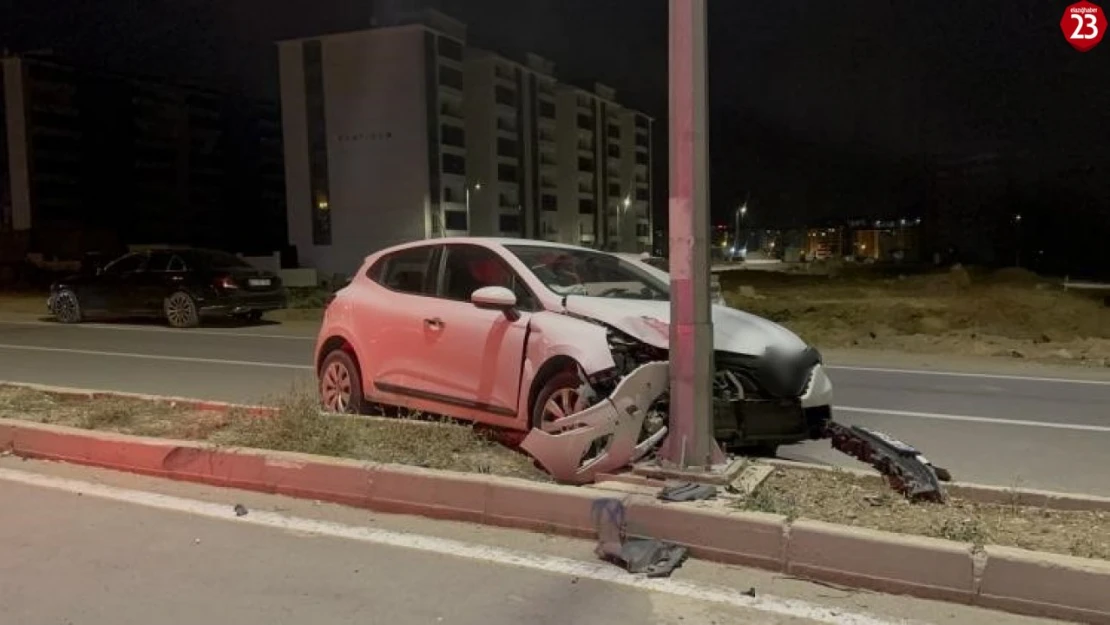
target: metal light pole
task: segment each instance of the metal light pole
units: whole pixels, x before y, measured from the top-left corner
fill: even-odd
[[[670,142],[669,265],[671,279],[670,370],[670,430],[659,457],[682,468],[706,468],[725,459],[714,439],[712,423],[712,386],[714,345],[709,290],[710,276],[707,151],[706,138],[707,89],[706,72],[706,0],[670,0],[669,39]]]

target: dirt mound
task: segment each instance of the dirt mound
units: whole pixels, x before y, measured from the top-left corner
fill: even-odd
[[[989,278],[990,282],[995,284],[1016,285],[1035,285],[1045,281],[1040,276],[1028,270],[1016,267],[1011,267],[998,270],[992,273]]]

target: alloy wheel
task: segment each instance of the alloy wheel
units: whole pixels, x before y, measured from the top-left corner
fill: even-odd
[[[332,362],[324,371],[320,383],[321,397],[325,408],[329,411],[337,413],[345,413],[350,411],[353,385],[350,370],[340,362]]]
[[[71,291],[63,291],[56,295],[53,307],[53,313],[58,320],[63,323],[75,323],[81,320],[80,304],[78,300],[76,294]]]
[[[196,307],[192,299],[188,294],[179,292],[174,294],[167,300],[166,307],[166,315],[170,325],[181,328],[196,325],[197,314]]]
[[[542,422],[545,429],[553,422],[573,414],[582,410],[581,399],[577,389],[568,388],[564,388],[557,391],[548,398],[544,405]]]

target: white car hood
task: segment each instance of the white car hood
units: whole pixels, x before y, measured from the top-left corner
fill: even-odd
[[[658,301],[576,296],[572,295],[566,298],[566,308],[567,312],[600,321],[650,345],[664,349],[669,347],[670,301]],[[799,352],[807,348],[807,344],[793,332],[773,322],[751,314],[724,306],[714,305],[712,311],[715,350],[748,355],[763,355],[769,347],[789,353]]]

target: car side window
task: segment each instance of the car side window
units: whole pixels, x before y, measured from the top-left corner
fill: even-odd
[[[146,265],[146,271],[155,272],[163,272],[167,270],[172,254],[164,251],[155,251],[150,254],[149,259]]]
[[[538,301],[521,279],[501,257],[488,248],[472,245],[452,245],[447,247],[441,294],[444,298],[469,302],[474,291],[481,288],[492,286],[504,287],[513,291],[518,301],[518,309],[526,311],[534,311],[538,309]]]
[[[374,281],[391,290],[403,293],[418,295],[433,295],[435,279],[430,269],[435,247],[429,245],[399,251],[382,258],[370,268],[367,275]]]
[[[168,264],[167,271],[172,272],[182,272],[187,271],[187,267],[183,259],[179,256],[175,254],[170,259]]]
[[[139,271],[143,268],[146,258],[144,254],[129,254],[114,261],[105,268],[105,273],[116,275],[131,272]]]

